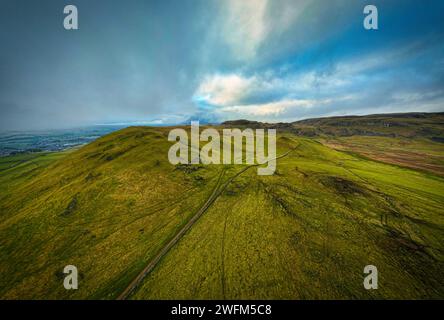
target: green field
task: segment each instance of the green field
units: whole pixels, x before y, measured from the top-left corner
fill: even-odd
[[[243,165],[171,165],[166,157],[171,143],[166,140],[170,128],[131,127],[113,133],[79,149],[57,153],[29,154],[0,158],[0,299],[114,299],[120,296],[136,278],[201,210],[201,216],[158,261],[127,298],[132,299],[371,299],[444,298],[444,178],[434,170],[423,167],[416,169],[400,163],[391,163],[368,156],[403,142],[406,137],[372,137],[372,143],[357,137],[331,137],[329,142],[342,143],[342,150],[325,143],[326,136],[302,137],[289,130],[278,130],[277,155],[289,154],[277,160],[277,170],[273,176],[257,176],[256,168]],[[440,167],[444,152],[439,142],[409,138],[415,152],[436,158]],[[63,286],[63,268],[71,263],[79,269],[79,290],[65,290]],[[379,272],[379,290],[364,290],[364,265],[376,265]],[[364,144],[369,153],[361,152]]]

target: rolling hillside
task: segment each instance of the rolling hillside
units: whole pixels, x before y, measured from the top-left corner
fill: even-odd
[[[306,122],[291,125],[291,130],[278,129],[277,153],[284,156],[278,160],[274,176],[260,176],[246,165],[171,165],[166,158],[171,144],[167,139],[169,128],[130,127],[105,136],[79,149],[64,152],[1,158],[0,167],[0,299],[115,299],[123,296],[129,299],[281,299],[442,298],[444,294],[444,178],[429,168],[410,168],[402,163],[391,164],[383,159],[373,160],[358,150],[343,150],[333,143],[345,138],[326,132],[334,124]],[[444,152],[439,142],[420,137],[409,147],[416,152],[443,158]],[[79,290],[68,291],[63,288],[63,267],[69,264],[76,265],[80,273]],[[363,267],[370,264],[377,265],[380,277],[379,290],[368,291],[363,288]],[[322,129],[315,138],[302,136],[293,130],[296,125]],[[375,136],[381,149],[407,137]],[[440,136],[440,124],[433,123],[431,136]],[[377,144],[368,143],[368,153],[375,152]],[[357,123],[343,128],[359,127]]]
[[[269,127],[278,128],[284,131],[288,131],[298,135],[311,137],[320,136],[328,136],[343,137],[359,135],[360,136],[374,136],[393,137],[414,138],[422,137],[430,139],[437,142],[444,142],[444,113],[402,113],[400,114],[383,114],[360,116],[344,116],[320,118],[307,119],[290,123],[285,123],[271,124],[245,120],[226,121],[222,124],[230,126],[246,126],[254,128],[265,127]]]

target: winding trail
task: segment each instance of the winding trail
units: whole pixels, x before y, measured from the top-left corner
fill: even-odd
[[[191,227],[209,207],[215,200],[219,194],[218,191],[220,185],[226,169],[222,169],[212,193],[204,204],[188,222],[184,226],[160,251],[156,256],[139,274],[127,287],[118,297],[117,300],[123,300],[127,298],[138,286],[142,281],[152,270],[162,258],[180,239]]]
[[[156,266],[160,261],[169,251],[186,233],[203,214],[216,200],[234,179],[251,168],[263,165],[271,161],[277,160],[286,156],[291,152],[295,150],[298,146],[296,146],[283,154],[262,164],[255,164],[247,166],[238,172],[229,179],[221,186],[222,180],[226,170],[222,169],[213,191],[207,200],[203,205],[196,213],[182,228],[159,252],[125,289],[117,298],[117,300],[125,300],[134,292],[144,279]]]

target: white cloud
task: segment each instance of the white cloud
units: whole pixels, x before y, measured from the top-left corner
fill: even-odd
[[[284,100],[273,102],[261,104],[242,105],[234,106],[224,107],[217,111],[221,113],[233,113],[245,115],[258,116],[268,116],[272,115],[276,116],[284,113],[291,108],[310,108],[321,101],[307,100],[303,100],[291,99],[289,100]]]
[[[306,7],[313,0],[300,0],[296,2],[293,0],[281,0],[277,1],[265,0],[227,0],[223,5],[222,31],[224,40],[232,50],[235,58],[239,60],[247,60],[255,57],[261,45],[267,38],[281,34],[288,30],[292,25],[301,15]]]
[[[266,11],[268,0],[229,0],[226,4],[226,17],[224,20],[223,32],[225,41],[229,44],[232,49],[234,54],[240,59],[248,59],[255,56],[257,48],[264,39],[265,39],[267,31],[266,20]]]
[[[255,104],[239,105],[223,107],[215,110],[215,111],[221,118],[244,117],[251,117],[255,119],[285,119],[288,121],[288,115],[295,119],[294,115],[301,112],[306,113],[315,108],[328,108],[335,105],[350,102],[359,99],[359,95],[350,94],[346,94],[333,98],[303,99],[284,99],[272,102]]]
[[[257,84],[257,79],[254,77],[246,78],[236,74],[222,75],[217,74],[217,75],[206,77],[199,87],[194,95],[194,100],[203,101],[215,105],[224,106],[234,104],[236,103],[250,92]]]
[[[193,97],[194,101],[208,104],[219,107],[233,107],[245,102],[252,98],[256,100],[260,97],[275,96],[280,102],[283,98],[288,101],[294,100],[295,96],[307,96],[311,95],[320,88],[326,92],[332,92],[347,85],[349,81],[341,75],[320,75],[312,71],[301,73],[301,74],[284,77],[274,77],[273,74],[265,72],[264,74],[247,77],[237,74],[218,74],[211,76],[207,76],[200,84]],[[301,99],[296,100],[301,101]]]
[[[398,90],[392,92],[403,78],[399,77],[396,68],[389,70],[398,77],[398,83],[389,82],[380,71],[387,72],[387,66],[407,58],[410,51],[408,46],[388,51],[383,57],[380,52],[373,52],[358,59],[354,57],[320,68],[307,69],[294,72],[290,69],[284,70],[267,70],[247,76],[239,73],[209,75],[203,79],[194,94],[194,102],[214,106],[213,112],[223,119],[244,117],[261,120],[294,119],[302,115],[317,114],[334,114],[335,110],[340,114],[352,109],[355,114],[357,105],[363,110],[373,109],[385,106],[398,110],[402,104],[421,105],[423,109],[436,109],[436,105],[425,106],[424,101],[430,101],[442,96],[442,91],[427,92],[405,88],[406,93]],[[383,94],[374,94],[382,90]]]

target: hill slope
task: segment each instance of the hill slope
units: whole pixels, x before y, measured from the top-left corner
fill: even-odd
[[[216,189],[220,192],[193,225],[159,261],[129,297],[135,299],[160,298],[254,299],[343,298],[438,298],[444,296],[444,218],[442,212],[444,201],[444,179],[431,173],[417,171],[374,161],[330,148],[314,140],[283,132],[278,136],[278,154],[290,153],[278,161],[276,175],[261,176],[243,166],[202,165],[174,166],[167,161],[169,128],[134,127],[115,132],[80,149],[55,156],[51,154],[9,166],[0,174],[0,274],[0,298],[49,298],[64,299],[93,298],[116,299],[211,198]],[[380,290],[366,291],[362,285],[364,265],[375,264],[380,272]],[[79,291],[68,291],[63,288],[63,267],[69,264],[77,265],[80,273]]]
[[[293,123],[293,126],[302,133],[307,132],[313,132],[319,135],[323,135],[350,136],[354,135],[375,136],[398,137],[427,137],[435,140],[439,142],[444,142],[444,113],[404,113],[400,114],[386,114],[362,116],[351,116],[335,117],[303,120]]]
[[[444,113],[402,113],[398,114],[383,114],[360,116],[344,116],[320,118],[307,119],[290,123],[283,123],[271,124],[245,120],[227,121],[222,124],[232,126],[246,126],[254,128],[265,127],[272,127],[291,132],[298,135],[313,137],[316,136],[355,136],[353,135],[366,136],[403,137],[407,138],[420,137],[425,137],[433,140],[437,142],[444,142]]]

